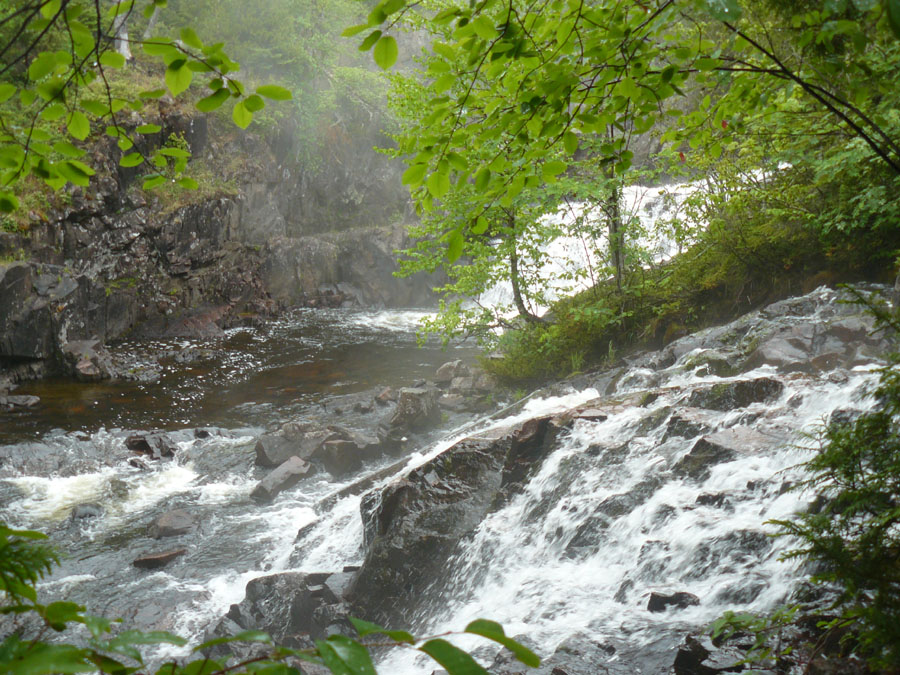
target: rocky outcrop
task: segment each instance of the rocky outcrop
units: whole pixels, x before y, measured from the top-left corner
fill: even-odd
[[[461,539],[474,530],[487,513],[500,506],[520,484],[525,475],[538,466],[559,428],[551,419],[542,418],[484,437],[474,437],[460,442],[437,458],[412,471],[380,492],[367,495],[361,506],[367,546],[366,558],[348,593],[352,606],[358,614],[397,624],[408,611],[411,602],[421,600],[424,586],[439,575],[444,561],[453,551]]]
[[[183,113],[165,96],[155,110],[120,121],[128,129],[149,121],[162,127],[160,133],[139,137],[139,149],[148,153],[170,136],[183,137],[197,161],[203,161],[223,186],[205,185],[203,195],[144,192],[135,184],[141,171],[117,166],[121,154],[112,139],[101,139],[92,150],[92,164],[98,173],[89,188],[67,187],[63,196],[34,216],[26,234],[0,233],[0,259],[17,258],[0,264],[0,369],[18,380],[48,374],[66,374],[85,381],[124,375],[109,359],[102,346],[125,335],[186,337],[222,334],[220,329],[265,318],[291,306],[420,306],[432,303],[431,282],[424,277],[397,279],[394,250],[409,244],[403,218],[408,200],[394,165],[366,147],[380,168],[360,169],[368,161],[350,162],[337,183],[334,176],[303,170],[290,151],[290,128],[269,140],[227,129],[210,129],[205,116]],[[332,195],[314,207],[307,192]],[[341,203],[339,218],[321,209]],[[352,193],[352,208],[342,199]],[[331,187],[320,192],[318,180]]]

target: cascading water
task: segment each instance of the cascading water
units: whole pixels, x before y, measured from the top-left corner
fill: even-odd
[[[462,542],[408,616],[408,624],[420,633],[457,630],[479,615],[503,622],[509,634],[525,636],[544,657],[581,634],[599,646],[607,665],[624,664],[625,672],[656,672],[671,664],[671,649],[687,630],[698,628],[726,609],[764,611],[787,599],[798,571],[776,559],[790,542],[768,538],[764,520],[786,517],[804,505],[803,495],[784,490],[793,477],[791,467],[805,458],[800,431],[813,429],[838,408],[863,408],[882,344],[865,337],[870,324],[824,288],[804,298],[683,340],[618,368],[586,378],[564,390],[536,395],[510,412],[463,422],[440,441],[414,449],[403,472],[430,467],[462,437],[498,430],[532,418],[596,408],[603,414],[577,416],[518,492],[490,514]],[[198,439],[192,430],[168,431],[178,448],[175,459],[142,467],[129,464],[122,430],[47,431],[34,440],[4,447],[0,491],[5,517],[17,525],[48,530],[69,556],[41,588],[47,595],[84,602],[92,613],[124,617],[129,626],[175,630],[197,641],[244,593],[245,583],[256,576],[284,571],[323,572],[366,563],[359,491],[347,489],[353,482],[390,464],[387,458],[339,481],[316,475],[261,506],[247,498],[257,478],[248,467],[261,426],[299,413],[329,418],[351,381],[337,387],[293,406],[235,403],[214,418],[245,421]],[[185,554],[163,570],[144,572],[129,565],[134,556],[159,545],[147,536],[147,526],[158,514],[176,507],[190,508],[200,521]],[[268,390],[277,403],[290,377],[263,378],[270,356],[248,358],[247,377],[225,382],[232,390],[253,381],[257,398]],[[357,316],[367,327],[359,340],[386,340],[405,328],[403,316]],[[743,381],[763,388],[765,394],[724,406],[704,403],[703,392],[731,390]],[[384,656],[382,673],[431,673],[436,666],[402,653]],[[658,613],[647,611],[648,597],[653,593],[691,593],[700,603]],[[695,458],[698,438],[718,438],[733,452]],[[284,349],[269,345],[274,371],[298,372]],[[97,518],[73,519],[72,508],[87,503],[99,504],[104,512]],[[448,358],[448,354],[418,355],[414,376]],[[345,316],[336,324],[335,340],[357,331]],[[376,492],[395,479],[396,474],[371,483]],[[484,643],[464,640],[463,646],[478,648]],[[235,355],[229,368],[242,371]],[[395,346],[411,345],[411,334]]]
[[[522,270],[533,268],[532,275],[546,284],[545,298],[548,302],[589,288],[601,280],[607,262],[608,237],[602,208],[583,202],[564,202],[556,212],[542,216],[542,223],[556,226],[562,234],[540,247],[541,259],[533,260],[526,254],[521,254],[519,263]],[[629,229],[632,245],[640,248],[651,261],[658,263],[669,259],[692,241],[691,232],[699,229],[699,223],[694,222],[685,211],[686,200],[701,188],[701,182],[660,186],[629,185],[623,188],[621,207],[623,221],[633,223]],[[480,306],[493,308],[507,318],[514,316],[512,286],[503,281],[484,291],[477,300]],[[538,305],[530,309],[537,315],[543,314],[550,306]]]

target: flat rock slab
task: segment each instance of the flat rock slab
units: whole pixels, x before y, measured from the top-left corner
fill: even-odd
[[[291,488],[310,472],[311,464],[295,456],[288,459],[262,479],[253,490],[250,496],[256,501],[262,503],[271,501],[281,492]]]
[[[692,392],[686,404],[690,407],[696,407],[725,412],[745,407],[754,403],[768,401],[780,395],[784,389],[784,384],[774,379],[765,377],[748,380],[740,380],[718,383],[706,388],[698,389]]]
[[[144,555],[134,560],[132,564],[136,567],[142,569],[158,569],[165,566],[175,559],[186,553],[186,549],[181,548],[172,550]]]

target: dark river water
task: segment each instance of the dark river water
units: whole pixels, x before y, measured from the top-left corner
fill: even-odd
[[[158,381],[140,381],[80,383],[69,380],[49,380],[23,385],[16,393],[40,396],[39,409],[0,417],[0,444],[34,439],[51,430],[94,432],[101,428],[144,429],[172,429],[213,426],[234,428],[272,425],[315,407],[322,411],[341,410],[341,397],[383,386],[409,386],[416,380],[434,377],[435,369],[445,361],[460,358],[473,363],[477,353],[475,345],[457,345],[443,350],[438,340],[417,345],[416,328],[424,311],[300,310],[262,327],[231,329],[224,338],[132,342],[126,341],[112,347],[113,352],[133,365],[136,374],[159,373]]]

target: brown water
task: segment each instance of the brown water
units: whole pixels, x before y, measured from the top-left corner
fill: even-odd
[[[159,372],[155,382],[119,381],[80,383],[65,378],[25,384],[15,393],[37,395],[42,401],[37,409],[0,417],[0,444],[35,439],[51,430],[94,432],[100,428],[145,429],[174,429],[211,426],[230,428],[268,426],[315,407],[333,411],[347,395],[385,386],[408,386],[418,379],[431,378],[440,363],[459,358],[474,362],[477,352],[474,345],[460,345],[444,350],[436,341],[417,346],[414,326],[423,313],[414,311],[303,310],[261,327],[232,329],[222,338],[185,340],[127,341],[111,347],[116,356],[134,363],[138,370]]]

